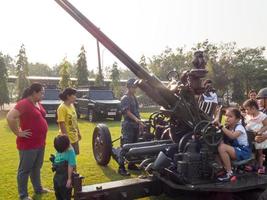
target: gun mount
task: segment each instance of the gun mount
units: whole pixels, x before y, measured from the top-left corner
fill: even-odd
[[[202,83],[201,79],[205,77],[206,73],[205,66],[206,63],[203,57],[203,53],[199,51],[194,53],[193,69],[184,72],[180,78],[180,83],[176,89],[172,90],[164,85],[159,79],[142,68],[70,3],[66,0],[54,0],[65,10],[124,64],[139,78],[139,88],[145,92],[148,96],[162,107],[160,114],[156,114],[149,123],[159,135],[144,141],[132,144],[126,144],[120,149],[116,149],[112,147],[112,140],[107,126],[103,124],[98,124],[93,134],[93,147],[95,159],[99,165],[107,165],[111,156],[116,160],[120,159],[117,155],[122,154],[128,162],[140,163],[140,167],[144,169],[149,176],[143,179],[131,179],[123,181],[106,183],[95,185],[82,187],[81,181],[81,177],[77,176],[74,179],[75,199],[129,199],[138,198],[151,195],[158,195],[163,193],[177,197],[180,197],[181,191],[191,195],[195,192],[199,198],[199,192],[205,196],[203,199],[213,199],[220,195],[226,200],[234,199],[236,198],[245,200],[249,196],[241,197],[240,192],[246,192],[253,195],[252,199],[257,199],[260,193],[259,200],[267,199],[267,196],[263,189],[267,186],[267,178],[265,175],[257,176],[253,173],[238,176],[238,180],[233,184],[231,182],[222,184],[218,184],[215,180],[216,166],[213,165],[217,154],[217,145],[222,141],[222,132],[212,125],[208,116],[200,110],[194,96],[203,93]],[[233,163],[234,167],[238,168],[252,160],[250,159],[240,162]],[[167,123],[162,123],[161,118],[168,118]],[[161,137],[167,133],[168,138]],[[212,191],[215,196],[209,194]]]

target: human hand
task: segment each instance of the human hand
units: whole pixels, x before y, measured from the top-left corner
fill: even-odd
[[[145,128],[145,124],[142,122],[143,121],[139,119],[137,123],[138,123],[139,127],[139,128],[144,129]]]
[[[258,143],[264,142],[267,138],[267,136],[262,134],[257,134],[255,138],[255,141]]]
[[[82,138],[81,134],[79,132],[78,134],[78,140],[80,141]]]
[[[72,186],[72,180],[70,179],[68,179],[66,185],[67,188],[71,188]]]
[[[215,126],[220,127],[222,126],[220,122],[218,120],[215,120],[211,123]]]
[[[29,129],[22,131],[20,130],[16,135],[19,137],[26,138],[30,138],[32,136],[32,132],[30,132],[30,129]]]

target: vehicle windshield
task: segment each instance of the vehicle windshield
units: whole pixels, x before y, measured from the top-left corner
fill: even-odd
[[[93,91],[89,91],[89,95],[90,99],[97,100],[112,100],[114,99],[113,92],[108,90],[95,90]]]
[[[60,91],[55,89],[46,89],[44,95],[43,100],[59,100],[59,95]]]

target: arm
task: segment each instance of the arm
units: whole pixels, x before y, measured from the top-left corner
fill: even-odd
[[[65,127],[65,122],[58,122],[59,124],[59,126],[61,134],[66,135],[67,135],[66,126]]]
[[[68,166],[68,179],[66,185],[67,188],[71,188],[72,186],[72,174],[74,169],[75,168],[69,165]]]
[[[126,115],[141,126],[144,126],[143,122],[129,111],[128,109],[126,112]]]
[[[263,126],[258,132],[258,134],[261,134],[265,132],[266,130],[267,132],[267,118],[265,118],[262,122]],[[266,138],[267,140],[267,135]]]
[[[78,137],[80,141],[82,139],[79,128],[77,125]]]
[[[263,127],[258,131],[256,136],[255,139],[256,142],[260,143],[266,140],[267,139],[267,135],[261,133],[265,133],[263,132],[267,131],[267,118],[265,118],[263,122],[261,123],[263,123]]]
[[[224,127],[221,128],[221,129],[225,135],[226,135],[231,139],[235,139],[237,138],[242,134],[238,131],[233,131],[228,129]]]
[[[30,131],[29,133],[29,130],[20,131],[18,125],[17,121],[18,121],[20,114],[20,113],[17,109],[13,108],[14,109],[11,109],[8,113],[6,118],[7,120],[8,125],[11,130],[16,136],[21,137],[29,138],[32,135]]]

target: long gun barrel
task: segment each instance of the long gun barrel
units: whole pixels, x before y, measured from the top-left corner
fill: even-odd
[[[147,95],[157,103],[167,109],[171,108],[176,104],[177,98],[172,91],[165,87],[158,78],[153,75],[151,75],[143,68],[130,57],[119,47],[110,39],[102,32],[89,20],[78,10],[69,2],[66,0],[54,0],[66,11],[77,21],[90,33],[104,46],[114,55],[140,79],[142,79],[140,87]]]

